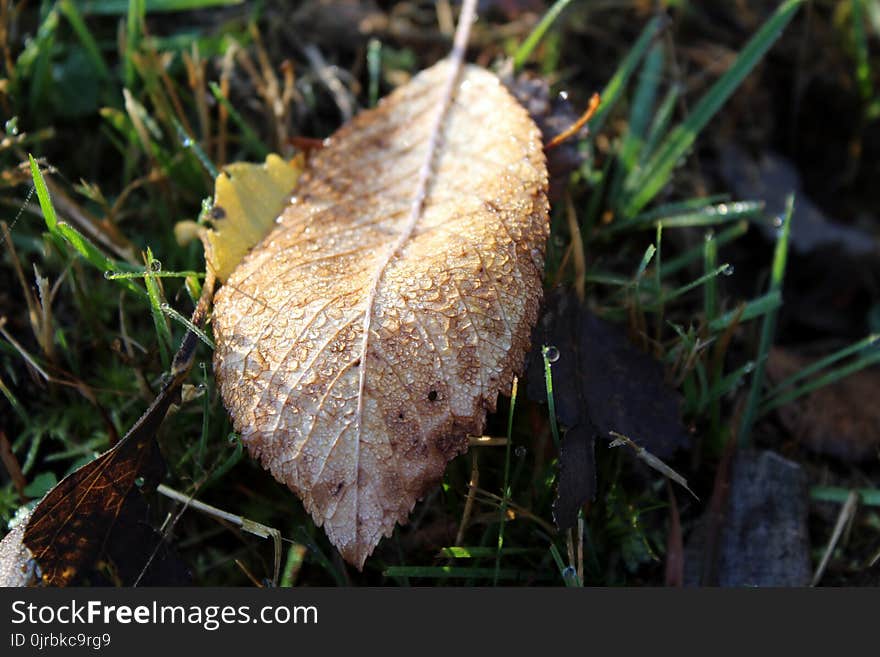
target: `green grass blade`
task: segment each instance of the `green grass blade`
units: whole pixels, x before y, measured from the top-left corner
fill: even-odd
[[[7,387],[2,378],[0,378],[0,393],[4,396],[26,426],[30,425],[30,417],[19,401],[8,387]]]
[[[642,152],[651,116],[653,112],[664,62],[664,52],[662,44],[656,42],[648,52],[637,83],[628,121],[627,130],[617,151],[616,166],[610,189],[609,202],[610,207],[616,207],[619,201],[620,193],[626,179],[634,170]]]
[[[832,370],[812,381],[776,395],[762,404],[758,414],[765,413],[825,386],[832,384],[867,367],[880,363],[880,351],[873,351],[850,363]]]
[[[634,217],[616,222],[622,224],[638,223],[648,227],[656,224],[656,220],[669,218],[687,214],[697,213],[713,204],[729,202],[729,196],[720,194],[707,197],[698,197],[672,203],[664,204],[642,213]]]
[[[713,276],[708,279],[704,288],[704,312],[707,324],[716,317],[718,311],[717,290],[717,284],[716,277]],[[717,244],[714,239],[714,235],[711,231],[706,234],[704,242],[704,272],[708,274],[718,269],[717,258],[718,251]]]
[[[727,394],[740,386],[744,378],[749,374],[754,371],[755,365],[754,361],[749,361],[732,372],[726,375],[711,386],[702,402],[696,410],[701,411],[709,404],[715,402],[723,398]]]
[[[556,545],[551,543],[550,548],[551,555],[559,570],[566,587],[578,587],[577,577],[575,569],[570,566],[566,566]]]
[[[61,238],[89,263],[107,276],[107,272],[115,273],[120,271],[123,266],[108,257],[86,237],[72,226],[64,222],[59,221],[43,176],[35,159],[29,154],[29,162],[33,181],[42,213],[50,234]],[[120,282],[128,289],[140,297],[144,296],[144,291],[130,280],[124,280]]]
[[[655,244],[649,244],[645,251],[635,274],[636,283],[642,277],[647,268],[654,256],[657,250]]]
[[[367,66],[369,78],[368,93],[368,97],[369,107],[373,107],[377,104],[379,97],[379,86],[382,69],[382,42],[374,38],[368,42],[367,51]]]
[[[496,548],[487,546],[452,546],[442,548],[439,552],[438,556],[445,558],[460,559],[475,559],[492,557],[496,555]],[[536,552],[537,548],[503,548],[503,555],[517,555],[532,554]]]
[[[555,403],[553,393],[553,389],[551,363],[558,358],[558,350],[554,347],[546,345],[542,347],[542,354],[545,378],[545,385],[547,397],[549,419],[552,435],[558,453],[561,443],[555,411]]]
[[[203,343],[213,350],[215,349],[215,344],[207,334],[188,319],[177,311],[167,303],[162,303],[160,307],[163,312],[170,317],[175,320],[197,336]]]
[[[851,489],[836,487],[813,486],[810,490],[810,498],[816,501],[825,502],[844,503],[851,492]],[[866,506],[880,507],[880,489],[861,488],[863,489],[855,489],[860,499],[860,503]]]
[[[264,158],[270,153],[270,149],[265,145],[250,125],[232,105],[229,101],[223,94],[219,85],[214,82],[210,82],[209,87],[216,100],[222,104],[228,112],[229,116],[241,132],[242,139],[249,147],[254,154],[260,158]]]
[[[504,530],[507,517],[507,506],[511,496],[510,483],[510,468],[514,414],[518,388],[518,380],[515,376],[512,385],[511,397],[507,428],[507,442],[505,450],[505,461],[502,500],[499,512],[499,527],[495,558],[495,567],[496,575],[493,579],[493,585],[497,585],[499,577],[504,538]]]
[[[185,278],[189,277],[204,278],[205,274],[201,272],[189,271],[160,271],[156,272],[138,271],[129,272],[111,271],[105,271],[105,278],[109,280],[144,278],[148,276],[156,278]]]
[[[36,161],[30,153],[28,156],[33,181],[38,198],[39,204],[43,214],[48,230],[52,233],[56,232],[58,221],[56,213],[53,206],[49,192],[42,174]]]
[[[756,360],[756,365],[751,387],[739,429],[739,446],[744,447],[749,445],[753,425],[757,416],[760,401],[763,395],[764,378],[767,356],[772,345],[776,326],[776,309],[764,316]],[[787,259],[792,213],[794,208],[794,196],[790,195],[787,200],[785,214],[780,233],[777,240],[771,272],[770,287],[770,292],[775,292],[781,295]]]
[[[856,58],[856,77],[861,95],[863,100],[870,102],[874,96],[872,76],[865,25],[865,11],[864,0],[851,0],[852,24]]]
[[[738,308],[724,314],[712,321],[709,325],[710,332],[717,333],[727,329],[730,325],[736,321],[743,323],[757,318],[777,310],[782,305],[782,297],[780,291],[773,291],[749,301],[742,310]]]
[[[514,71],[519,71],[552,25],[566,7],[570,4],[571,0],[557,0],[542,18],[520,47],[519,47],[514,55],[513,60]]]
[[[219,171],[195,139],[188,134],[176,117],[171,118],[181,144],[184,148],[191,150],[208,174],[214,179],[219,175]]]
[[[64,222],[58,222],[55,232],[62,237],[73,249],[95,268],[106,273],[118,271],[121,267],[120,263],[110,259],[86,237],[72,226]],[[145,291],[136,285],[129,279],[121,279],[120,283],[127,289],[139,297],[145,297]]]
[[[186,11],[238,5],[243,4],[244,0],[145,0],[144,4],[146,13],[157,13]],[[128,0],[86,0],[81,3],[83,13],[87,15],[121,15],[126,14],[130,6]]]
[[[235,437],[233,451],[218,465],[212,469],[210,477],[206,481],[201,488],[203,489],[212,484],[222,480],[226,473],[241,461],[244,453],[244,446],[240,439],[234,434],[231,435]]]
[[[794,374],[779,382],[764,398],[765,403],[769,402],[772,398],[778,396],[786,389],[791,387],[797,382],[818,372],[850,356],[874,347],[880,340],[880,335],[873,334],[849,346],[839,350],[803,368]]]
[[[640,167],[644,165],[656,151],[658,145],[665,134],[672,119],[675,108],[681,92],[681,88],[678,84],[674,84],[667,92],[654,115],[645,143],[640,154],[639,163]]]
[[[158,341],[161,360],[164,369],[168,370],[171,363],[171,347],[173,340],[167,320],[162,308],[165,301],[157,279],[148,274],[144,279]],[[149,246],[146,253],[146,265],[148,270],[158,269],[162,266],[154,258]]]
[[[110,72],[99,47],[94,37],[85,22],[74,0],[60,0],[59,7],[61,12],[65,17],[80,41],[89,59],[102,79],[110,78]]]
[[[590,123],[590,128],[594,135],[600,132],[610,114],[621,97],[628,81],[664,24],[662,18],[656,17],[650,21],[601,93],[601,105]]]
[[[680,125],[675,128],[664,141],[641,175],[633,178],[630,188],[633,194],[623,211],[624,216],[634,216],[653,199],[666,184],[678,162],[686,153],[702,130],[776,41],[805,0],[786,0],[774,13],[744,48],[732,66],[712,87],[694,108],[690,116]]]
[[[145,0],[129,0],[127,12],[125,50],[123,54],[123,66],[125,87],[129,89],[133,88],[137,73],[134,57],[140,46],[146,12]]]
[[[645,310],[652,310],[677,298],[705,284],[714,278],[725,273],[730,270],[730,265],[725,263],[719,266],[715,269],[684,285],[663,295],[658,299],[645,306]]]
[[[661,278],[665,278],[680,271],[690,264],[699,260],[703,254],[703,248],[701,244],[692,248],[682,254],[663,263],[661,269]],[[714,241],[719,248],[745,235],[748,230],[748,222],[741,221],[717,234]],[[663,225],[663,222],[658,222],[658,225]]]
[[[444,566],[389,566],[382,572],[385,577],[414,577],[436,579],[462,578],[489,579],[496,577],[496,572],[494,568]],[[523,580],[535,578],[533,573],[512,569],[503,569],[498,574],[499,579],[512,580]]]

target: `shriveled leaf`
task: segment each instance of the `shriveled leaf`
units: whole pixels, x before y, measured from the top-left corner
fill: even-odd
[[[117,444],[93,461],[79,468],[55,485],[33,510],[24,529],[23,544],[30,552],[40,569],[42,583],[58,587],[79,583],[106,565],[114,572],[114,583],[128,585],[137,583],[175,585],[187,583],[189,574],[163,543],[160,536],[146,523],[147,505],[140,492],[154,489],[164,474],[164,466],[155,436],[171,404],[180,399],[180,389],[192,366],[199,337],[189,330],[175,356],[170,373],[157,397],[143,415]],[[214,283],[213,277],[209,275],[203,287],[203,295],[192,317],[192,323],[197,326],[203,321]]]
[[[96,459],[73,472],[52,489],[33,511],[24,534],[24,541],[42,570],[43,583],[54,586],[64,586],[74,583],[86,572],[92,570],[100,558],[109,559],[107,549],[113,545],[112,536],[125,540],[130,533],[114,531],[117,524],[123,523],[130,529],[138,526],[140,519],[146,516],[146,505],[136,485],[142,479],[144,488],[154,488],[164,473],[164,467],[154,435],[179,389],[178,385],[166,387],[148,411],[119,443]],[[150,556],[149,552],[141,558],[130,551],[122,552],[122,561],[113,564],[117,571],[129,571],[126,561],[137,561],[133,578],[121,582],[131,585]]]
[[[278,225],[244,260],[217,295],[213,320],[216,340],[215,368],[223,399],[250,453],[302,498],[306,508],[347,560],[360,568],[379,540],[407,517],[414,504],[441,476],[449,459],[467,449],[467,434],[481,434],[487,410],[494,410],[499,392],[506,393],[522,364],[541,297],[544,245],[548,232],[547,174],[540,131],[493,74],[474,66],[465,67],[455,82],[453,100],[443,116],[432,158],[432,136],[452,66],[446,60],[429,69],[339,130],[312,159]],[[428,176],[423,202],[417,194],[423,174]]]
[[[573,290],[561,288],[555,291],[546,304],[546,310],[535,332],[534,342],[553,346],[559,358],[553,363],[554,397],[557,418],[566,430],[562,440],[560,458],[560,484],[554,508],[555,521],[560,528],[574,527],[579,507],[593,497],[595,486],[595,467],[593,457],[593,443],[597,435],[607,440],[612,431],[627,435],[652,454],[660,458],[668,458],[678,448],[686,446],[688,441],[679,417],[679,399],[676,393],[664,383],[662,366],[650,356],[640,351],[615,327],[592,314],[578,299]],[[530,399],[541,402],[546,401],[542,359],[536,350],[530,358],[527,393]]]
[[[215,182],[215,198],[211,213],[213,227],[202,234],[207,262],[214,270],[219,281],[224,282],[242,258],[269,230],[282,209],[289,201],[290,195],[303,169],[304,163],[302,156],[298,156],[288,163],[276,154],[269,154],[264,164],[234,163],[224,167]]]

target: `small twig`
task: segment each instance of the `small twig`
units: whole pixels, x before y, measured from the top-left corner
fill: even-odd
[[[234,562],[250,580],[256,587],[260,588],[264,588],[262,583],[260,582],[240,559],[236,558]]]
[[[22,471],[21,467],[9,441],[4,431],[0,428],[0,461],[5,467],[22,503],[28,499],[25,494],[26,478]]]
[[[479,482],[479,463],[478,452],[472,452],[472,468],[470,480],[468,486],[468,491],[462,516],[454,545],[459,547],[462,543],[464,538],[464,533],[468,525],[472,514],[474,501]]]
[[[555,136],[549,143],[545,145],[545,151],[553,149],[577,134],[583,127],[596,113],[601,103],[601,99],[598,93],[594,93],[590,100],[587,108],[578,120],[561,133]]]
[[[2,229],[3,237],[9,253],[12,263],[26,302],[30,323],[35,336],[39,338],[39,315],[37,307],[37,303],[32,290],[25,278],[22,266],[13,242],[9,228],[5,221],[0,223],[0,229]]]
[[[583,509],[581,509],[578,514],[577,533],[577,573],[578,581],[582,587],[584,584],[584,548],[585,522]]]

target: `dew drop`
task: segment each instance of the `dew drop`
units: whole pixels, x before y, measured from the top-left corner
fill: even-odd
[[[551,345],[544,347],[544,354],[548,362],[553,363],[559,361],[560,353],[557,347]]]
[[[161,261],[153,259],[150,263],[150,270],[154,272],[158,272],[162,270],[162,265]]]
[[[784,222],[783,217],[778,215],[773,218],[773,226],[777,228],[783,227],[782,226]]]
[[[182,141],[182,146],[185,148],[191,148],[193,145],[193,140],[189,137],[185,137]]]
[[[143,476],[138,476],[134,481],[135,485],[139,488],[143,487],[145,480]]]
[[[722,274],[726,276],[732,276],[734,273],[735,269],[733,265],[724,265],[723,269],[722,270]]]
[[[109,279],[108,280],[112,279],[115,272],[111,270],[105,270],[104,275],[105,279]]]
[[[562,575],[565,580],[575,580],[577,575],[575,568],[569,565],[564,568],[562,572]]]
[[[527,453],[527,451],[526,447],[520,445],[515,448],[514,452],[516,457],[521,459],[525,457]]]

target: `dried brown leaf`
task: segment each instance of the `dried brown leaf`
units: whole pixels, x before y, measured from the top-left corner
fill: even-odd
[[[250,453],[302,498],[307,509],[347,560],[360,568],[379,540],[407,517],[414,504],[441,476],[449,459],[467,450],[467,434],[481,434],[487,410],[494,410],[498,393],[508,391],[515,373],[520,371],[540,302],[545,239],[548,233],[547,173],[540,130],[494,75],[478,67],[466,66],[456,79],[453,100],[443,115],[433,157],[431,141],[452,64],[445,61],[429,69],[339,130],[311,161],[277,227],[245,258],[216,297],[214,323],[216,341],[215,366],[222,396]],[[427,166],[428,179],[422,204],[418,191]]]
[[[880,407],[864,401],[880,397],[880,371],[870,368],[852,374],[829,385],[821,387],[806,395],[776,409],[775,413],[784,428],[797,440],[816,453],[829,455],[844,461],[855,462],[875,461],[880,450]],[[810,364],[810,359],[788,350],[775,348],[770,351],[767,367],[768,379],[777,383]]]

